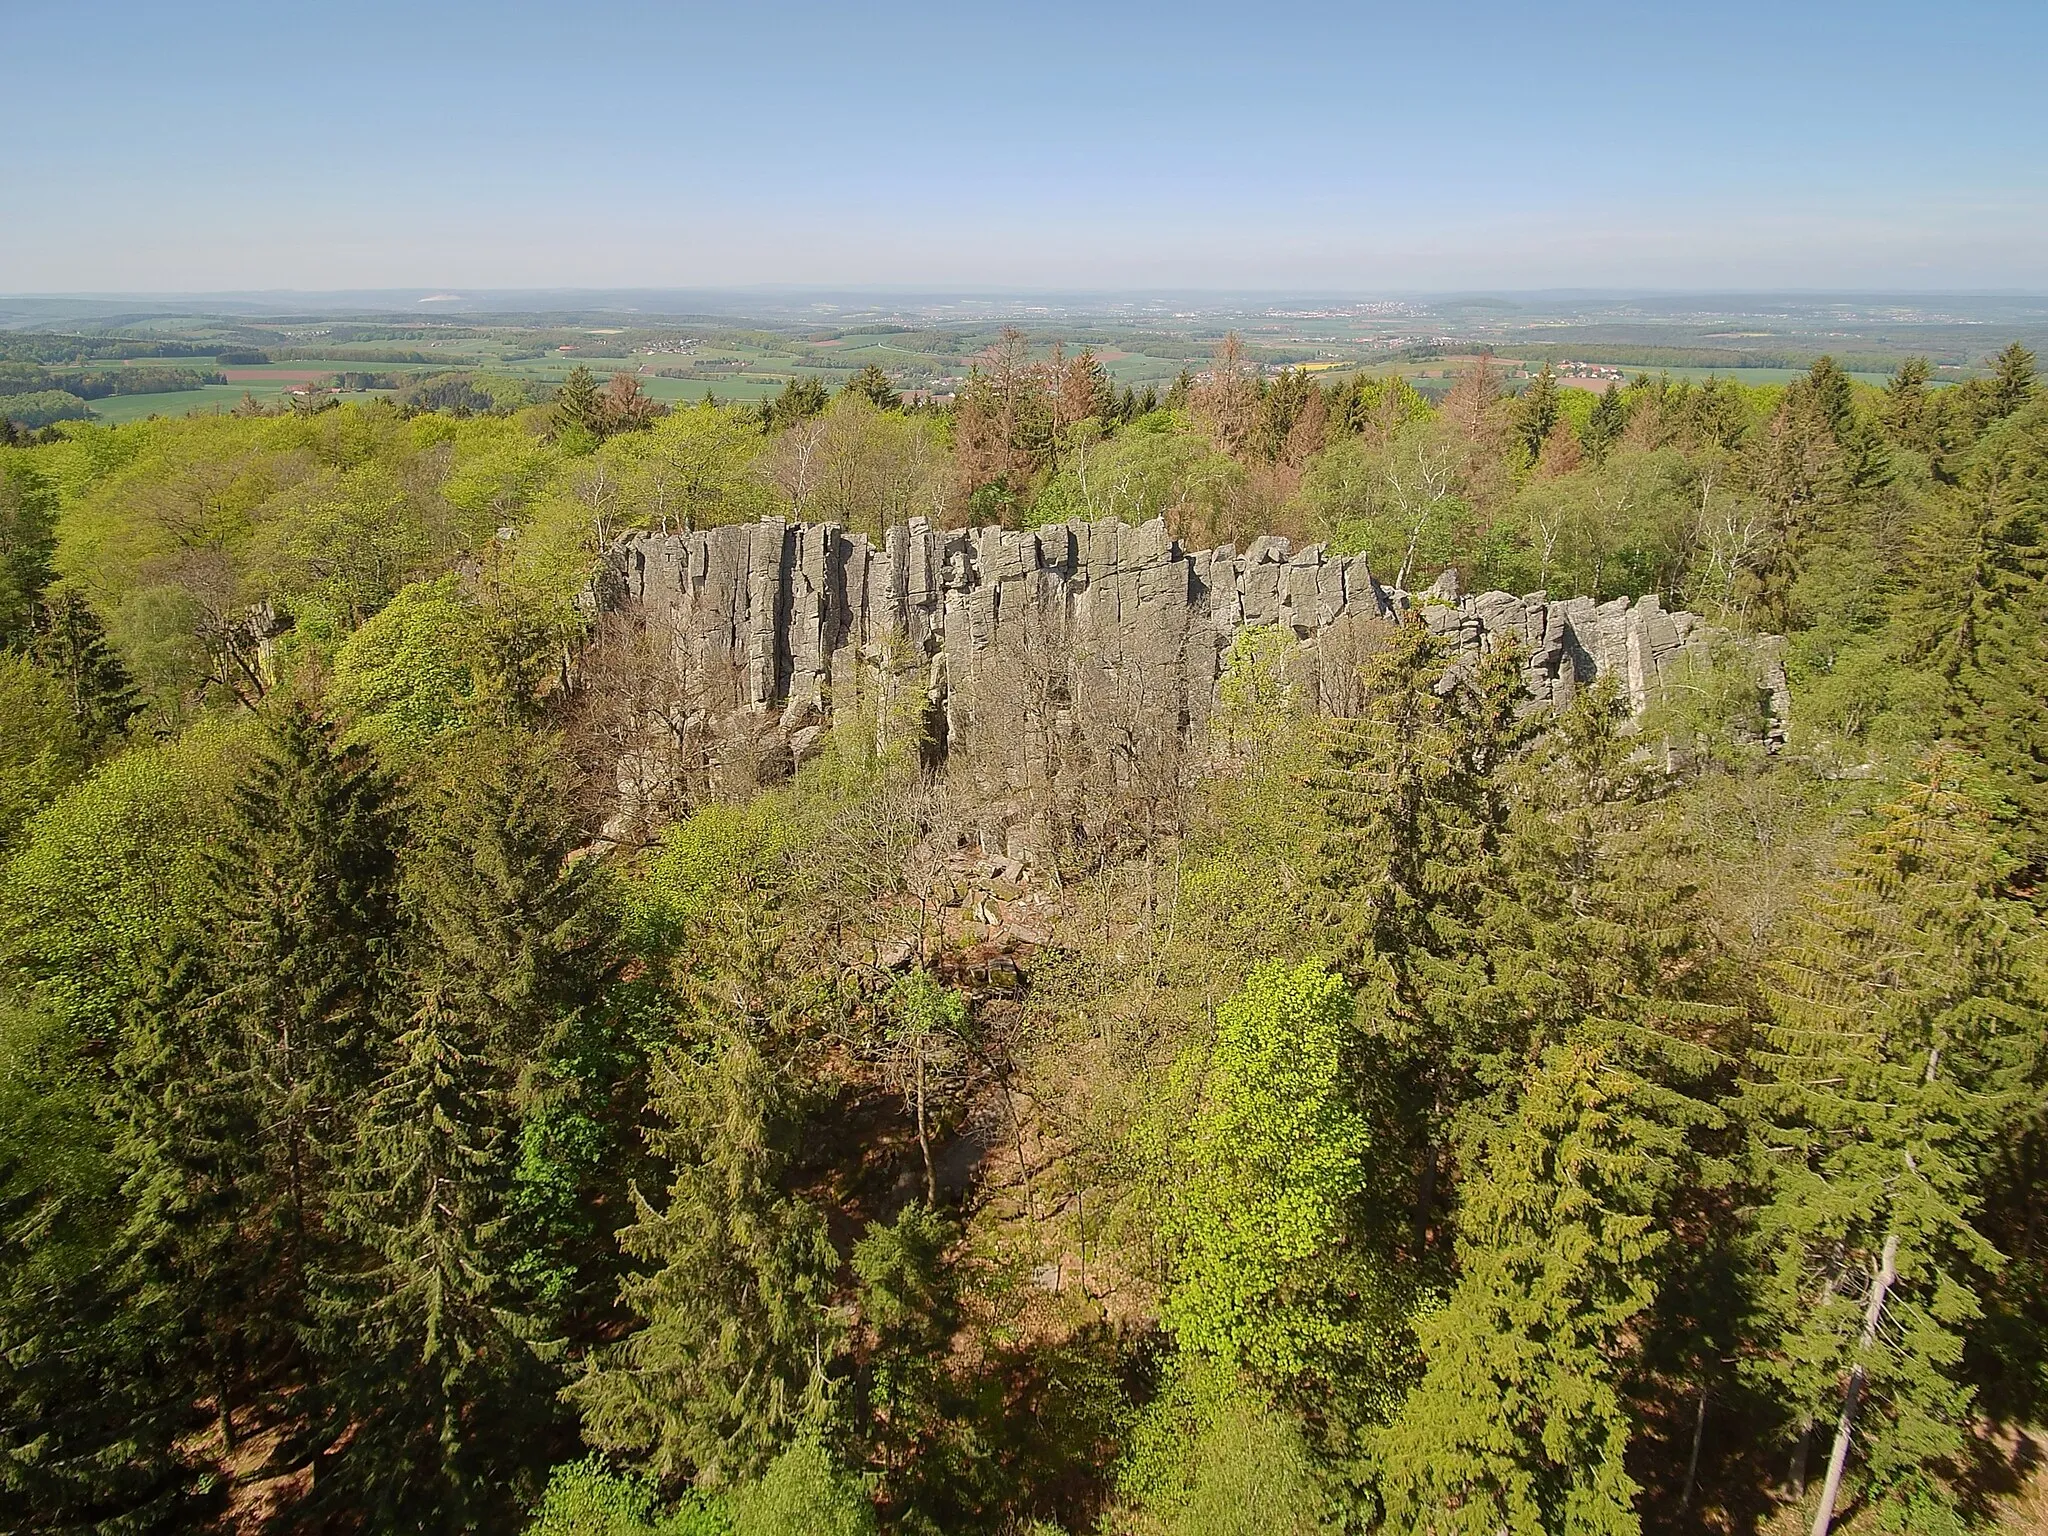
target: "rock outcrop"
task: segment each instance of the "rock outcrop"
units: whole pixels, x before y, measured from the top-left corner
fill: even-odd
[[[856,705],[881,721],[917,714],[933,751],[950,752],[976,741],[1021,784],[1063,739],[1117,729],[1185,738],[1210,714],[1228,646],[1250,626],[1276,626],[1325,663],[1320,702],[1341,709],[1349,652],[1372,627],[1412,609],[1468,659],[1509,636],[1521,646],[1532,702],[1560,707],[1595,679],[1612,675],[1639,714],[1676,669],[1709,656],[1723,637],[1691,614],[1666,610],[1654,596],[1606,601],[1496,592],[1460,596],[1449,576],[1415,595],[1383,586],[1362,556],[1342,557],[1272,536],[1213,550],[1185,550],[1161,524],[1063,523],[1030,530],[941,530],[920,519],[888,530],[880,547],[838,525],[769,520],[684,534],[626,536],[611,551],[591,598],[600,608],[635,615],[673,660],[674,690],[694,730],[715,735],[743,728],[800,762],[835,716]],[[1757,653],[1776,731],[1789,704],[1774,645]]]

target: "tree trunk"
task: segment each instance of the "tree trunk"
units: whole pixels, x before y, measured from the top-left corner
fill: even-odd
[[[926,1110],[926,1071],[924,1046],[921,1039],[916,1049],[916,1078],[915,1095],[916,1129],[924,1166],[927,1201],[928,1206],[936,1207],[936,1185],[927,1127]]]
[[[1829,1536],[1860,1398],[1867,1375],[1864,1359],[1874,1342],[1888,1288],[1896,1277],[1897,1234],[1893,1232],[1886,1240],[1866,1312],[1857,1359],[1849,1378],[1826,1479],[1812,1529],[1812,1536]]]
[[[1810,1415],[1801,1417],[1799,1434],[1795,1446],[1789,1474],[1793,1495],[1796,1500],[1803,1500],[1806,1488],[1807,1470],[1813,1423]]]
[[[1425,1255],[1428,1238],[1429,1224],[1434,1204],[1439,1171],[1439,1160],[1436,1145],[1431,1141],[1424,1148],[1424,1161],[1420,1176],[1414,1216],[1414,1251],[1418,1261]]]
[[[1707,1388],[1703,1382],[1699,1391],[1689,1462],[1680,1507],[1681,1512],[1689,1510],[1696,1482],[1702,1446],[1707,1400]]]

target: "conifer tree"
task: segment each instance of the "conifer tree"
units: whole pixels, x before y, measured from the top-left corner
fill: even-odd
[[[388,1071],[375,1088],[361,1122],[361,1141],[334,1205],[334,1225],[356,1245],[345,1261],[322,1274],[316,1326],[331,1368],[326,1392],[335,1416],[331,1450],[318,1480],[322,1500],[381,1529],[465,1530],[501,1526],[510,1475],[550,1416],[553,1384],[534,1351],[539,1325],[522,1313],[507,1270],[504,1209],[511,1116],[482,1047],[477,1019],[457,1012],[440,977],[424,982],[417,1010],[391,1047]]]
[[[1511,1081],[1534,1020],[1518,986],[1527,971],[1502,961],[1515,921],[1502,847],[1512,808],[1506,766],[1536,728],[1521,710],[1524,694],[1519,662],[1510,647],[1487,654],[1474,668],[1451,667],[1447,647],[1418,622],[1410,620],[1388,638],[1363,670],[1363,707],[1356,718],[1333,723],[1326,767],[1318,780],[1328,832],[1318,877],[1329,903],[1334,958],[1359,989],[1361,1030],[1376,1044],[1358,1063],[1382,1154],[1405,1145],[1419,1167],[1413,1210],[1416,1249],[1425,1246],[1447,1140],[1466,1105]]]
[[[1943,518],[1928,532],[1905,644],[1917,652],[1933,651],[1945,690],[1947,733],[1975,754],[1996,795],[2001,844],[2015,865],[2015,883],[2028,884],[2048,865],[2048,612],[2048,405],[2036,404],[2000,426],[1974,450]]]
[[[163,1318],[168,1352],[160,1370],[194,1399],[208,1401],[222,1441],[231,1449],[244,1431],[237,1414],[261,1401],[287,1401],[302,1424],[318,1418],[322,1399],[307,1342],[312,1276],[345,1246],[329,1221],[331,1196],[354,1145],[356,1121],[379,1051],[395,934],[395,828],[383,782],[356,754],[337,748],[331,727],[295,702],[269,717],[265,750],[233,796],[233,825],[209,872],[217,916],[207,932],[168,932],[124,1029],[109,1110],[119,1118],[128,1215],[121,1232],[122,1273],[145,1312]]]
[[[62,686],[73,715],[89,742],[102,745],[116,736],[141,707],[132,679],[106,640],[100,622],[81,595],[65,586],[45,596],[38,612],[29,652]]]
[[[1592,411],[1581,437],[1586,452],[1596,463],[1603,460],[1626,428],[1629,415],[1628,404],[1618,384],[1611,381]]]
[[[601,435],[601,407],[594,378],[587,367],[579,364],[567,375],[558,389],[552,407],[553,423],[557,433],[583,433],[593,442]]]
[[[176,1316],[128,1257],[123,1226],[128,1210],[117,1123],[76,1068],[70,1026],[38,1011],[0,1002],[0,1528],[26,1533],[96,1531],[127,1536],[190,1529],[211,1515],[218,1483],[188,1449],[202,1423],[189,1349]]]
[[[1859,1449],[1870,1496],[1917,1530],[1944,1518],[1949,1500],[1934,1463],[1960,1449],[1971,1393],[1958,1376],[1962,1331],[1979,1313],[1973,1285],[2001,1260],[1974,1225],[1981,1179],[2009,1093],[2032,1063],[2042,1023],[2014,974],[2026,917],[1997,895],[1996,856],[1981,815],[1963,795],[1959,759],[1936,755],[1913,785],[1855,845],[1778,960],[1769,984],[1770,1017],[1743,1094],[1764,1201],[1756,1222],[1767,1278],[1763,1299],[1776,1342],[1761,1368],[1803,1425],[1834,1425],[1832,1460],[1816,1532],[1825,1532],[1850,1449]]]
[[[145,977],[116,1060],[116,1101],[129,1211],[123,1230],[124,1259],[142,1300],[170,1321],[178,1344],[174,1376],[193,1397],[208,1397],[224,1446],[238,1443],[236,1412],[268,1365],[293,1352],[296,1298],[279,1289],[286,1277],[276,1264],[274,1191],[266,1188],[261,1111],[242,1022],[220,1005],[214,967],[194,943],[173,935]]]
[[[2035,393],[2036,363],[2035,354],[2016,341],[2007,346],[1995,360],[1989,411],[1994,422],[2012,415],[2031,402]]]
[[[829,393],[821,380],[811,374],[791,377],[772,400],[763,401],[760,409],[763,429],[771,431],[778,430],[822,414],[830,401]]]
[[[621,1301],[638,1325],[625,1340],[598,1353],[564,1394],[581,1412],[585,1438],[602,1449],[639,1454],[666,1483],[698,1475],[714,1483],[757,1472],[816,1407],[841,1329],[826,1307],[839,1262],[818,1212],[783,1188],[796,1121],[783,1073],[738,1026],[717,1031],[694,1052],[676,1047],[655,1063],[649,1141],[674,1171],[665,1205],[658,1209],[634,1190],[636,1221],[618,1234],[623,1251],[642,1268],[621,1283]]]
[[[1459,1224],[1459,1278],[1444,1307],[1419,1323],[1427,1372],[1380,1441],[1387,1528],[1429,1536],[1628,1536],[1640,1530],[1635,1485],[1624,1465],[1631,1424],[1619,1385],[1628,1330],[1654,1297],[1654,1258],[1665,1240],[1653,1215],[1678,1139],[1651,1117],[1643,1084],[1617,1063],[1614,1046],[1582,1041],[1549,1049],[1531,1073],[1515,1115],[1488,1134],[1481,1170],[1465,1184]]]
[[[895,388],[887,373],[877,363],[869,362],[842,387],[841,394],[864,399],[882,410],[900,410],[903,403],[902,395]]]
[[[583,839],[568,810],[564,763],[551,739],[515,725],[474,729],[450,743],[419,795],[419,846],[407,863],[405,896],[426,964],[454,1010],[472,1022],[479,1051],[501,1077],[498,1087],[524,1105],[559,1095],[571,1054],[586,1046],[617,961],[601,906],[598,865],[571,859]]]
[[[1939,447],[1940,412],[1927,387],[1931,371],[1926,359],[1915,357],[1903,361],[1886,385],[1882,415],[1886,429],[1897,442],[1931,456]]]
[[[504,1262],[516,1273],[533,1303],[556,1315],[599,1304],[595,1288],[609,1282],[608,1232],[601,1214],[608,1165],[624,1168],[629,1130],[613,1112],[614,1084],[639,1058],[619,1041],[605,1001],[618,967],[596,861],[573,859],[581,838],[568,809],[564,766],[554,741],[525,728],[501,725],[474,729],[450,743],[418,794],[416,846],[407,864],[405,891],[415,970],[435,988],[486,1066],[490,1102],[502,1118],[491,1177],[508,1181]]]
[[[1532,463],[1540,456],[1544,445],[1562,417],[1562,408],[1556,376],[1550,364],[1546,362],[1540,372],[1529,384],[1516,403],[1515,428],[1517,436]]]
[[[0,649],[25,649],[40,597],[50,578],[50,559],[55,546],[56,495],[53,488],[27,462],[12,456],[0,461]]]

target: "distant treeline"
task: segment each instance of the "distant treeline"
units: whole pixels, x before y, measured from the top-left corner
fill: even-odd
[[[1634,368],[1779,369],[1808,369],[1823,355],[1821,349],[1748,349],[1649,345],[1568,343],[1533,347],[1516,344],[1507,349],[1511,355],[1540,362],[1578,361]],[[1838,367],[1848,373],[1891,373],[1910,355],[1903,350],[1880,353],[1830,353]]]
[[[222,373],[212,370],[146,367],[88,370],[47,368],[0,362],[0,396],[42,391],[63,391],[84,400],[120,395],[147,394],[191,390],[227,381]]]
[[[91,409],[77,395],[60,390],[45,389],[18,393],[0,393],[0,423],[10,427],[34,430],[62,421],[89,419]],[[4,432],[0,432],[0,441],[9,441]]]
[[[427,364],[450,361],[444,357],[438,358],[413,350],[342,345],[273,347],[268,349],[270,360],[279,362],[307,360],[340,360],[370,363],[399,364]]]
[[[221,348],[220,342],[187,343],[145,338],[0,332],[0,363],[67,364],[144,357],[213,357]]]

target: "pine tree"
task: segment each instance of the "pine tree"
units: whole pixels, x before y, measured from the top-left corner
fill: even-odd
[[[881,410],[901,410],[903,402],[902,395],[896,390],[888,375],[877,363],[869,362],[842,387],[841,395],[864,399]]]
[[[1563,415],[1557,379],[1551,365],[1546,362],[1541,370],[1522,393],[1516,404],[1515,421],[1516,435],[1532,463],[1539,458],[1548,439]]]
[[[552,406],[553,424],[557,434],[586,434],[593,443],[601,437],[601,408],[593,375],[587,367],[579,364],[567,375],[557,391]]]
[[[417,844],[406,871],[406,909],[414,931],[414,965],[462,1020],[489,1072],[491,1098],[510,1118],[497,1145],[498,1177],[510,1178],[506,1259],[535,1303],[557,1314],[596,1302],[592,1289],[610,1278],[600,1192],[608,1165],[624,1165],[628,1127],[613,1123],[614,1084],[638,1059],[619,1042],[605,1002],[619,966],[597,862],[573,857],[582,839],[568,808],[564,765],[552,740],[517,726],[478,728],[449,744],[418,795]]]
[[[1982,816],[1961,793],[1961,761],[1938,755],[1871,831],[1860,837],[1777,961],[1768,989],[1771,1012],[1743,1097],[1764,1203],[1756,1224],[1768,1280],[1763,1298],[1776,1343],[1760,1369],[1804,1425],[1835,1424],[1834,1452],[1817,1532],[1825,1529],[1850,1448],[1860,1449],[1870,1497],[1916,1528],[1932,1528],[1950,1503],[1935,1466],[1962,1446],[1971,1393],[1959,1376],[1963,1329],[1980,1314],[1974,1284],[2001,1261],[1973,1224],[1980,1183],[2008,1093],[2031,1063],[2042,1024],[2013,975],[2026,915],[1997,896],[1996,856]]]
[[[1527,971],[1503,961],[1513,917],[1503,844],[1512,806],[1505,768],[1538,726],[1521,708],[1526,697],[1518,659],[1510,647],[1491,652],[1472,667],[1452,666],[1446,646],[1418,622],[1410,620],[1389,637],[1364,668],[1362,709],[1356,718],[1333,722],[1326,767],[1317,779],[1328,832],[1318,877],[1326,896],[1336,962],[1360,990],[1360,1027],[1375,1045],[1358,1066],[1382,1155],[1405,1146],[1419,1168],[1413,1206],[1415,1249],[1426,1247],[1447,1140],[1466,1105],[1512,1081],[1535,1020],[1519,987]]]
[[[2002,420],[2016,413],[2032,400],[2035,393],[2036,363],[2035,354],[2016,341],[2007,346],[1995,359],[1990,403],[1992,421]]]
[[[785,1076],[739,1028],[727,1028],[704,1041],[697,1054],[673,1048],[655,1065],[649,1141],[674,1170],[665,1205],[659,1210],[634,1191],[637,1220],[618,1234],[623,1251],[643,1268],[621,1283],[621,1302],[637,1320],[635,1332],[597,1355],[564,1395],[581,1411],[585,1438],[600,1448],[640,1455],[663,1482],[698,1476],[714,1483],[758,1471],[816,1407],[841,1328],[826,1308],[839,1262],[818,1212],[782,1188],[796,1123]]]
[[[1678,1140],[1649,1114],[1645,1086],[1616,1062],[1613,1046],[1582,1042],[1550,1048],[1531,1072],[1514,1116],[1488,1134],[1482,1168],[1466,1183],[1459,1223],[1459,1278],[1444,1307],[1420,1322],[1426,1374],[1380,1442],[1387,1528],[1434,1536],[1630,1536],[1641,1530],[1625,1456],[1632,1425],[1619,1386],[1629,1330],[1653,1299],[1656,1255],[1665,1241],[1654,1214]]]
[[[98,619],[81,595],[65,586],[45,596],[37,614],[29,652],[62,685],[74,717],[90,743],[103,744],[114,739],[141,707],[132,679],[108,643]]]
[[[380,1529],[466,1530],[502,1527],[513,1472],[551,1416],[553,1382],[533,1350],[540,1327],[520,1310],[507,1269],[504,1210],[512,1116],[483,1053],[477,1020],[456,1010],[440,979],[429,980],[361,1119],[360,1143],[334,1205],[333,1225],[354,1244],[345,1262],[321,1274],[316,1329],[331,1369],[326,1391],[335,1420],[317,1491],[322,1501]]]
[[[1950,736],[1975,754],[1998,798],[1999,839],[2015,866],[2014,881],[2031,884],[2048,865],[2048,430],[2048,404],[2036,404],[2002,425],[1977,447],[1922,552],[1912,612],[1903,644],[1915,653],[1931,651],[1946,691],[1944,724]]]
[[[1603,460],[1626,428],[1629,417],[1628,402],[1617,383],[1610,382],[1589,417],[1586,429],[1582,434],[1582,443],[1587,453],[1596,463]]]

